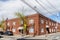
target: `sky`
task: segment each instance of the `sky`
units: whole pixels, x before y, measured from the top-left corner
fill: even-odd
[[[2,20],[2,17],[4,17],[5,20],[7,17],[8,19],[16,18],[15,14],[16,12],[22,12],[22,9],[24,11],[24,15],[32,15],[32,14],[35,14],[37,12],[35,11],[27,5],[20,0],[0,0],[0,20]],[[36,6],[36,10],[39,11],[41,14],[51,19],[60,22],[60,0],[37,0],[37,1],[42,4],[40,5],[34,0],[31,1],[31,0],[24,0],[30,5],[34,8]],[[44,9],[44,8],[41,7],[41,5],[43,5],[47,10]],[[48,2],[49,1],[50,3],[52,3],[50,4]],[[57,15],[58,17],[56,17]],[[51,4],[53,4],[51,5]],[[53,6],[52,6],[53,5]],[[47,11],[48,10],[48,11]]]

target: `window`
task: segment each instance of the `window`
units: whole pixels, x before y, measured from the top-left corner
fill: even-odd
[[[23,24],[23,20],[21,20],[20,23]]]
[[[13,27],[12,32],[16,32],[16,29],[14,28]]]
[[[44,30],[45,29],[41,28],[41,32],[44,32]]]
[[[52,33],[54,31],[52,28]]]
[[[49,25],[51,25],[51,22],[49,22]]]
[[[17,24],[15,23],[17,22],[13,22],[13,25]]]
[[[58,26],[58,23],[56,23],[56,26]]]
[[[54,31],[55,32],[56,32],[55,28]]]
[[[8,21],[7,25],[10,26],[9,22]]]
[[[52,23],[52,27],[54,25],[53,21]]]
[[[47,20],[46,23],[47,24],[48,24]]]
[[[49,28],[49,25],[46,25],[46,28]]]
[[[48,30],[51,32],[51,29]]]
[[[32,26],[31,28],[30,26],[29,33],[33,33],[34,32],[34,28]]]
[[[44,20],[41,19],[41,23],[44,24]]]
[[[32,19],[30,19],[29,22],[29,24],[34,24],[34,20]]]
[[[54,28],[57,29],[57,26]]]

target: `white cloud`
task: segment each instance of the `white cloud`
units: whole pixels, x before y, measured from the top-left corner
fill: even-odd
[[[15,18],[14,14],[15,12],[21,11],[24,6],[25,8],[24,10],[27,10],[25,11],[25,15],[30,15],[31,14],[37,13],[25,4],[19,0],[9,0],[4,2],[3,1],[0,1],[0,16],[2,16],[3,15],[5,17],[5,20],[8,17],[10,20],[11,18]],[[35,0],[32,0],[32,1],[31,0],[26,0],[29,4],[32,5],[32,7],[37,6],[37,10],[42,13],[40,13],[46,16],[47,15],[48,16],[52,14],[47,14],[48,12],[45,10],[35,2]],[[56,13],[57,12],[56,9],[55,9],[49,5],[46,0],[41,0],[41,1],[43,1],[44,4],[41,3],[47,10],[51,12],[54,11],[53,14],[55,14],[56,15]],[[60,0],[57,1],[57,0],[49,0],[60,11],[60,5],[59,5],[60,4]],[[37,0],[40,1],[40,0]],[[53,1],[55,1],[53,2]],[[47,4],[45,5],[45,4]],[[49,8],[49,7],[51,7]],[[1,19],[1,17],[0,18]],[[48,6],[49,6],[49,7]]]

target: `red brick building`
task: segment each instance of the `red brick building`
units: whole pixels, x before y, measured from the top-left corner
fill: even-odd
[[[34,14],[32,15],[26,16],[27,20],[27,26],[28,24],[27,28],[27,32],[26,32],[29,36],[29,34],[36,35],[40,35],[48,33],[46,28],[48,27],[49,28],[49,32],[52,33],[60,31],[60,27],[59,23],[56,22],[42,15],[37,13],[38,14]],[[6,20],[5,23],[5,31],[8,30],[12,31],[14,34],[19,34],[23,33],[23,27],[22,23],[23,25],[23,21],[18,18],[13,18],[15,19]]]

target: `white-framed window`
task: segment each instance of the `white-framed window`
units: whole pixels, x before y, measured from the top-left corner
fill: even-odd
[[[34,31],[34,30],[33,26],[29,28],[29,33],[33,33]]]
[[[41,24],[44,24],[44,20],[42,18],[41,20]]]
[[[48,24],[47,20],[46,23],[47,24]]]
[[[20,24],[23,24],[23,20],[22,21],[21,19]]]
[[[16,25],[16,22],[13,22],[13,25]]]
[[[30,19],[29,22],[29,24],[34,24],[34,20],[32,19]]]
[[[41,33],[45,32],[44,31],[44,28],[41,28]]]
[[[13,27],[12,32],[16,32],[16,29],[14,28]]]
[[[51,28],[49,30],[51,33]]]
[[[49,25],[46,25],[46,28],[49,28]]]
[[[56,26],[56,24],[53,25]]]
[[[10,23],[8,21],[7,25],[10,26]]]
[[[57,29],[57,26],[55,26],[55,29]]]
[[[51,22],[49,22],[49,25],[51,25]]]
[[[58,23],[56,23],[56,26],[58,26]]]
[[[54,32],[53,28],[52,31],[53,32]]]
[[[55,32],[56,32],[55,28],[54,31]]]
[[[52,27],[54,25],[53,21],[52,23]]]

